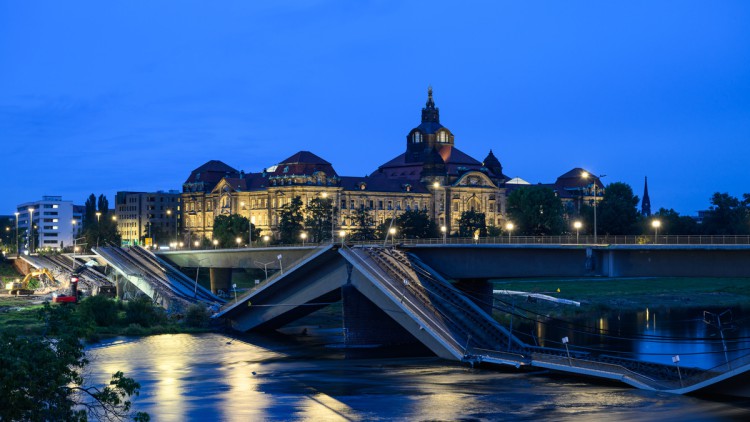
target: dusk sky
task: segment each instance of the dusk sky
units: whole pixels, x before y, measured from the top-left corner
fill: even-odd
[[[89,193],[106,194],[112,206],[116,190],[149,191],[179,189],[193,169],[214,158],[244,171],[257,172],[301,150],[308,150],[331,162],[339,175],[364,176],[405,150],[405,135],[417,125],[431,84],[442,123],[454,133],[456,147],[481,161],[492,148],[508,176],[547,184],[575,166],[606,175],[602,182],[626,181],[640,197],[647,175],[653,210],[666,206],[689,216],[706,207],[716,190],[738,196],[750,191],[750,1],[421,1],[318,1],[276,2],[248,1],[0,1],[0,140],[5,189],[0,199],[0,214],[12,214],[17,204],[56,194],[82,205]]]

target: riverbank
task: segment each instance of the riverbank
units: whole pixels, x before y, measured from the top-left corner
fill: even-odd
[[[569,279],[551,278],[549,279],[512,279],[494,280],[494,290],[510,290],[544,294],[555,297],[581,302],[581,306],[564,305],[541,300],[528,300],[524,297],[514,297],[507,295],[495,295],[496,299],[527,308],[531,308],[553,317],[561,318],[595,312],[604,313],[630,312],[649,308],[653,309],[666,308],[730,308],[750,305],[750,279],[746,278],[601,278]]]

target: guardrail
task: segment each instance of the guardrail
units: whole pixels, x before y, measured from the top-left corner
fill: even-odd
[[[504,244],[533,245],[545,244],[550,245],[579,245],[583,246],[600,245],[750,245],[750,236],[746,235],[606,235],[599,235],[595,240],[593,235],[583,235],[579,236],[568,234],[555,236],[524,236],[508,235],[489,237],[470,238],[464,237],[447,237],[415,239],[402,238],[390,239],[386,242],[381,239],[362,241],[345,238],[344,243],[348,245],[388,246],[397,245],[435,245]],[[323,245],[329,245],[333,242],[328,241],[319,243],[308,242],[287,244],[267,243],[255,246],[250,249],[260,249],[286,247],[315,247]],[[173,250],[176,251],[206,251],[217,250],[213,247],[185,248]],[[248,248],[228,248],[224,251],[242,251]],[[341,240],[337,240],[334,244],[341,244]]]

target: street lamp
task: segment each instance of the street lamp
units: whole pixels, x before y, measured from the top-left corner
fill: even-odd
[[[97,241],[96,245],[97,249],[99,245],[99,239],[100,229],[100,225],[99,227],[100,222],[101,212],[96,212],[95,214],[97,218]]]
[[[597,236],[597,188],[598,190],[597,181],[601,178],[607,175],[601,175],[597,177],[591,175],[587,172],[584,171],[581,175],[582,178],[588,180],[590,176],[593,180],[592,185],[593,185],[594,199],[593,205],[594,211],[594,243],[596,244],[598,239]]]
[[[392,243],[392,245],[395,244],[395,236],[397,231],[395,227],[391,227],[390,229],[389,227],[389,233],[391,237]]]
[[[579,241],[579,232],[582,227],[582,223],[579,221],[575,221],[573,225],[576,230],[576,242],[578,245]]]
[[[513,228],[514,230],[514,225],[512,222],[508,222],[505,227],[508,233],[508,242],[511,243],[511,235]]]
[[[19,251],[19,241],[18,228],[18,224],[19,212],[15,212],[16,226],[15,225],[16,231],[16,243],[15,241],[16,247],[16,256],[18,257],[20,256]]]
[[[656,244],[657,243],[658,231],[661,225],[661,221],[659,220],[653,220],[651,224],[654,229],[655,232],[654,237],[654,244]]]
[[[268,246],[270,239],[271,238],[267,235],[264,235],[263,238],[264,243],[265,241],[266,246]]]
[[[32,207],[28,208],[28,209],[30,216],[29,222],[30,238],[29,243],[30,241],[30,247],[29,254],[33,253],[34,239],[33,240],[34,234],[33,220],[33,216],[34,208]]]
[[[344,244],[344,241],[346,236],[346,232],[345,230],[341,230],[339,233],[339,235],[341,239],[341,245],[343,248]]]
[[[217,249],[218,243],[219,243],[218,240],[214,239],[212,243],[213,243],[214,247],[214,249]]]
[[[194,245],[196,249],[197,248],[200,246],[200,242],[201,241],[198,240],[194,241]]]
[[[303,243],[303,247],[305,246],[305,242],[307,237],[307,233],[303,232],[300,235],[301,238]]]
[[[447,231],[447,227],[444,225],[443,224],[440,228],[441,232],[442,232],[443,242],[445,245],[446,241]]]

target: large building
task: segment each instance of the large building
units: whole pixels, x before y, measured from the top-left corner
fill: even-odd
[[[42,249],[61,249],[67,246],[72,246],[77,229],[74,220],[74,206],[72,201],[64,201],[61,196],[43,196],[42,200],[24,203],[17,206],[19,234],[24,234],[20,249],[32,252]],[[29,236],[29,231],[32,221],[35,227],[34,236]]]
[[[171,190],[167,192],[162,191],[154,192],[117,192],[115,198],[115,212],[118,230],[124,245],[140,245],[150,243],[150,239],[158,241],[169,241],[178,237],[181,216],[180,197],[180,191]]]
[[[445,226],[448,233],[456,232],[461,213],[471,210],[484,213],[488,226],[503,227],[506,217],[506,184],[510,179],[504,174],[502,165],[491,149],[482,162],[456,148],[454,134],[440,122],[439,109],[435,105],[430,87],[425,107],[421,110],[421,123],[405,135],[405,151],[364,177],[342,176],[337,173],[331,163],[308,151],[301,151],[258,173],[249,173],[235,169],[220,161],[212,160],[194,170],[183,185],[182,199],[184,219],[183,234],[187,238],[211,238],[213,219],[219,215],[239,214],[251,220],[265,235],[276,236],[280,209],[293,198],[299,196],[305,205],[315,198],[330,198],[340,211],[332,225],[332,231],[355,229],[354,217],[357,210],[366,209],[376,225],[409,210],[425,210],[438,226]]]

